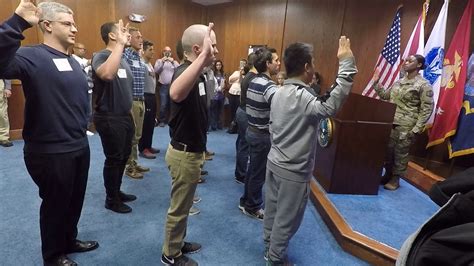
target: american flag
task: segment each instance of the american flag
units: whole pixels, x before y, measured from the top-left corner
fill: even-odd
[[[397,12],[391,27],[384,46],[381,53],[378,58],[375,68],[375,71],[379,71],[380,75],[379,83],[381,84],[384,89],[388,89],[395,81],[399,79],[400,65],[400,35],[401,31],[400,28],[401,6],[397,11]],[[377,98],[379,98],[376,93],[372,88],[373,83],[372,78],[366,87],[361,95]]]

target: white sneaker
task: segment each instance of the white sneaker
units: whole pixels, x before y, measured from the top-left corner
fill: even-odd
[[[86,134],[89,136],[93,136],[94,134],[94,133],[88,130],[87,129]]]
[[[193,206],[192,206],[189,212],[190,217],[191,216],[196,215],[200,213],[200,210],[197,208]]]

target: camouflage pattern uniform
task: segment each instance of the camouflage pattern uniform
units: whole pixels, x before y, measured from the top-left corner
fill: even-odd
[[[381,99],[388,100],[397,105],[386,158],[386,176],[390,178],[395,178],[398,186],[398,179],[405,174],[407,168],[409,151],[411,144],[415,141],[415,136],[423,131],[426,123],[430,116],[434,106],[433,99],[433,91],[431,86],[428,81],[419,74],[412,79],[405,77],[395,82],[389,90],[383,90],[377,82],[373,87]]]

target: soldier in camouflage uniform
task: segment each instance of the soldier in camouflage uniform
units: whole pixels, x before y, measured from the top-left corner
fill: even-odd
[[[421,76],[418,72],[425,68],[425,58],[420,55],[411,55],[404,61],[403,68],[406,73],[405,77],[395,82],[389,90],[383,90],[379,83],[379,75],[377,70],[374,76],[374,89],[382,100],[390,100],[390,102],[396,104],[396,110],[385,162],[386,176],[388,183],[384,184],[384,188],[390,190],[396,190],[399,186],[399,181],[400,177],[404,176],[407,166],[410,147],[418,135],[424,130],[425,124],[428,120],[433,109],[433,91],[429,82]]]

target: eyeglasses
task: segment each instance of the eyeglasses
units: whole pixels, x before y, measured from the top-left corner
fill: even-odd
[[[38,22],[42,23],[41,22],[49,21],[47,22],[56,22],[64,26],[68,27],[72,29],[74,27],[76,29],[78,29],[78,27],[74,22],[66,21],[61,21],[45,20],[41,20]]]

